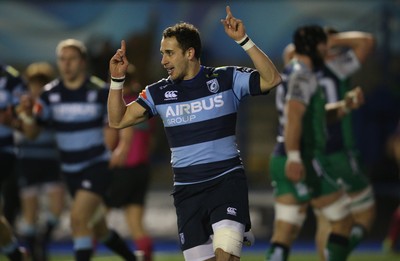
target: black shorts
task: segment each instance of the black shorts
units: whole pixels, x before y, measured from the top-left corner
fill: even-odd
[[[15,159],[16,161],[15,155],[7,153],[0,153],[0,197],[2,192],[2,188],[4,185],[9,179],[11,177],[16,174],[15,173]]]
[[[56,160],[31,159],[17,159],[17,165],[16,169],[18,177],[18,183],[20,188],[28,187],[34,185],[40,185],[45,183],[56,182],[61,182],[60,169],[60,162]]]
[[[180,243],[181,250],[183,251],[207,242],[213,233],[212,228],[212,224],[225,219],[236,221],[245,225],[247,232],[251,227],[249,211],[247,178],[243,169],[237,169],[217,179],[197,184],[175,186],[173,194],[176,210]]]
[[[111,185],[107,194],[106,202],[108,206],[118,208],[123,207],[130,204],[144,205],[146,193],[148,189],[150,180],[150,168],[148,164],[143,164],[135,167],[125,168],[117,168],[113,169],[113,180]]]
[[[108,162],[101,162],[94,165],[90,166],[83,170],[77,173],[62,173],[62,176],[65,181],[67,185],[68,190],[71,196],[74,197],[76,192],[81,189],[85,190],[90,191],[100,196],[105,199],[106,194],[112,180],[112,175],[111,171],[108,166]]]

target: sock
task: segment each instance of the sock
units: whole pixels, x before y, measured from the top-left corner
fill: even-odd
[[[102,240],[100,241],[104,244],[110,249],[114,252],[123,257],[125,260],[130,261],[136,261],[136,257],[135,256],[127,245],[117,233],[116,231],[110,230],[109,234]]]
[[[348,250],[349,242],[348,238],[343,236],[331,233],[328,238],[328,240],[326,248],[326,260],[329,261],[345,261],[347,258],[349,252]]]
[[[75,261],[90,261],[92,254],[92,249],[78,249],[80,250],[75,250]]]
[[[151,237],[145,236],[136,240],[135,239],[135,244],[138,250],[140,250],[144,252],[144,261],[150,261],[152,260],[153,244]]]
[[[7,255],[8,258],[12,261],[23,261],[23,257],[22,253],[19,248],[16,248],[14,251],[8,254]]]
[[[4,253],[11,261],[22,261],[22,254],[19,248],[19,246],[17,241],[14,237],[11,242],[7,245],[4,246],[0,248],[1,251],[0,252]]]
[[[365,227],[363,225],[359,224],[355,224],[352,228],[350,233],[349,242],[349,250],[348,248],[349,253],[354,250],[365,237],[367,235],[367,231]]]
[[[82,237],[78,237],[74,238],[74,245],[75,261],[90,261],[93,252],[92,245],[92,238],[89,236],[86,236]]]
[[[41,260],[39,251],[38,250],[37,231],[34,225],[23,222],[21,228],[21,240],[24,246],[26,246],[29,251],[30,255],[31,255],[32,261],[36,261]]]
[[[290,250],[289,247],[279,243],[272,243],[266,253],[266,261],[287,261],[288,259],[289,254]]]
[[[48,256],[47,252],[48,252],[47,248],[49,243],[50,243],[52,237],[52,233],[54,229],[58,224],[58,218],[52,214],[49,214],[48,217],[45,230],[42,236],[41,235],[41,240],[40,244],[41,248],[41,259],[42,261],[46,261],[48,260]]]

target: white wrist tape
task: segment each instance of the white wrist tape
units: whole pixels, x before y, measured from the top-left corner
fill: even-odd
[[[298,163],[302,162],[300,154],[300,151],[296,150],[290,150],[292,151],[288,151],[287,156],[287,161],[296,162],[300,162]]]
[[[111,77],[110,89],[115,90],[122,90],[124,85],[125,80],[125,76],[118,78]]]
[[[25,124],[30,125],[34,124],[35,121],[33,117],[32,116],[28,116],[25,112],[21,112],[18,116],[19,119]]]
[[[247,34],[240,40],[235,42],[237,43],[246,51],[253,47],[255,45],[253,41],[249,38]]]

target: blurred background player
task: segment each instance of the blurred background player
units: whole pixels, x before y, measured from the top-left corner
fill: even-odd
[[[15,161],[15,154],[13,133],[13,129],[15,121],[15,116],[13,112],[14,108],[18,103],[20,97],[26,90],[25,84],[20,76],[19,72],[9,65],[0,64],[0,171],[0,252],[5,255],[12,261],[24,261],[28,258],[25,250],[19,247],[19,243],[14,235],[13,230],[8,220],[14,223],[17,212],[14,206],[18,206],[19,200],[14,167]],[[6,214],[2,211],[6,208]]]
[[[27,246],[33,261],[47,261],[47,246],[53,230],[58,223],[61,214],[65,206],[65,192],[63,183],[60,176],[60,161],[55,138],[52,127],[47,124],[42,130],[37,138],[33,140],[28,139],[21,132],[16,132],[17,140],[17,166],[16,168],[20,190],[22,219],[21,226],[19,231],[23,241]],[[55,72],[53,68],[49,63],[43,62],[37,62],[29,65],[26,69],[24,75],[28,88],[28,92],[34,100],[38,100],[43,90],[44,85],[55,79]],[[40,228],[39,218],[41,210],[41,195],[46,194],[48,210],[45,216],[45,225],[42,232]]]
[[[14,125],[16,118],[14,112],[15,107],[19,102],[20,97],[26,90],[26,86],[19,72],[14,68],[12,66],[0,64],[0,170],[1,168],[0,177],[0,188],[3,201],[3,213],[10,225],[14,227],[16,218],[20,209],[20,201],[18,191],[17,180],[15,172],[15,162],[16,158],[15,149],[15,142],[13,132]]]
[[[329,261],[342,261],[347,259],[348,253],[348,238],[352,221],[348,207],[348,199],[344,194],[340,186],[330,178],[332,170],[326,162],[325,147],[326,142],[325,131],[328,118],[336,118],[337,108],[330,112],[325,109],[325,99],[318,81],[320,71],[324,64],[323,58],[327,50],[327,37],[321,26],[314,25],[297,27],[293,35],[295,51],[285,68],[282,75],[283,83],[278,88],[276,94],[276,104],[279,115],[279,133],[270,164],[270,171],[274,189],[275,201],[275,214],[274,229],[271,244],[266,254],[266,260],[280,261],[288,260],[291,245],[297,237],[306,217],[306,212],[309,202],[328,217],[332,226],[328,241],[325,247]]]
[[[347,100],[348,104],[339,105],[342,109],[338,111],[340,120],[332,122],[328,124],[328,138],[326,148],[327,158],[329,163],[332,167],[332,176],[343,188],[350,197],[350,210],[354,221],[349,240],[349,251],[353,250],[367,234],[370,230],[375,217],[375,203],[372,186],[367,178],[364,174],[362,166],[359,159],[359,154],[354,137],[352,124],[351,111],[358,108],[363,105],[364,101],[363,91],[360,87],[352,88],[350,80],[350,76],[359,70],[362,64],[366,61],[374,46],[374,38],[370,33],[355,31],[341,32],[326,26],[325,31],[328,37],[328,51],[325,59],[325,63],[319,83],[323,88],[327,101],[327,108],[337,106],[339,100]],[[317,225],[316,240],[318,252],[321,260],[324,260],[324,246],[329,234],[330,226],[329,221],[316,210]],[[351,95],[346,97],[346,93]]]
[[[58,148],[60,153],[62,175],[66,183],[72,198],[70,215],[75,257],[77,261],[89,261],[93,253],[93,237],[126,260],[136,260],[134,255],[122,239],[115,231],[109,230],[104,217],[92,225],[91,220],[96,210],[104,204],[104,198],[112,178],[111,171],[109,167],[110,151],[105,147],[104,129],[106,125],[108,88],[104,82],[98,78],[87,74],[87,52],[86,47],[81,41],[74,39],[67,39],[59,42],[56,49],[57,62],[60,78],[56,79],[45,86],[45,90],[41,95],[37,106],[41,106],[41,110],[37,112],[37,119],[33,119],[33,103],[31,99],[21,100],[21,113],[26,114],[22,119],[22,127],[24,134],[31,138],[36,138],[40,130],[40,124],[51,124],[54,129]]]
[[[113,150],[110,165],[113,170],[113,181],[110,190],[108,206],[112,207],[124,209],[126,221],[136,248],[144,252],[145,261],[152,261],[153,241],[144,227],[145,199],[149,186],[150,180],[150,152],[152,145],[152,139],[153,121],[150,120],[121,130],[113,129],[117,134],[110,137],[117,137],[117,140],[111,142],[111,147]],[[137,79],[134,65],[130,64],[127,70],[123,92],[124,99],[127,104],[137,99],[142,88]]]

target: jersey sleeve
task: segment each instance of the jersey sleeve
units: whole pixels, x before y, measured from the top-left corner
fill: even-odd
[[[339,54],[333,59],[326,62],[326,66],[340,79],[343,80],[349,77],[353,74],[359,69],[360,69],[361,65],[355,53],[352,49],[348,49],[348,50]]]
[[[262,94],[260,86],[260,78],[259,73],[255,70],[251,68],[243,67],[236,67],[233,71],[233,90],[237,97],[240,99],[249,95],[258,95]]]
[[[150,119],[151,118],[155,116],[158,115],[154,101],[151,95],[149,86],[147,86],[139,95],[137,99],[136,100],[141,106],[145,108],[148,113]]]
[[[286,100],[296,100],[308,105],[312,96],[315,91],[317,87],[317,81],[316,76],[309,72],[296,72],[289,76],[288,86],[288,90]]]

